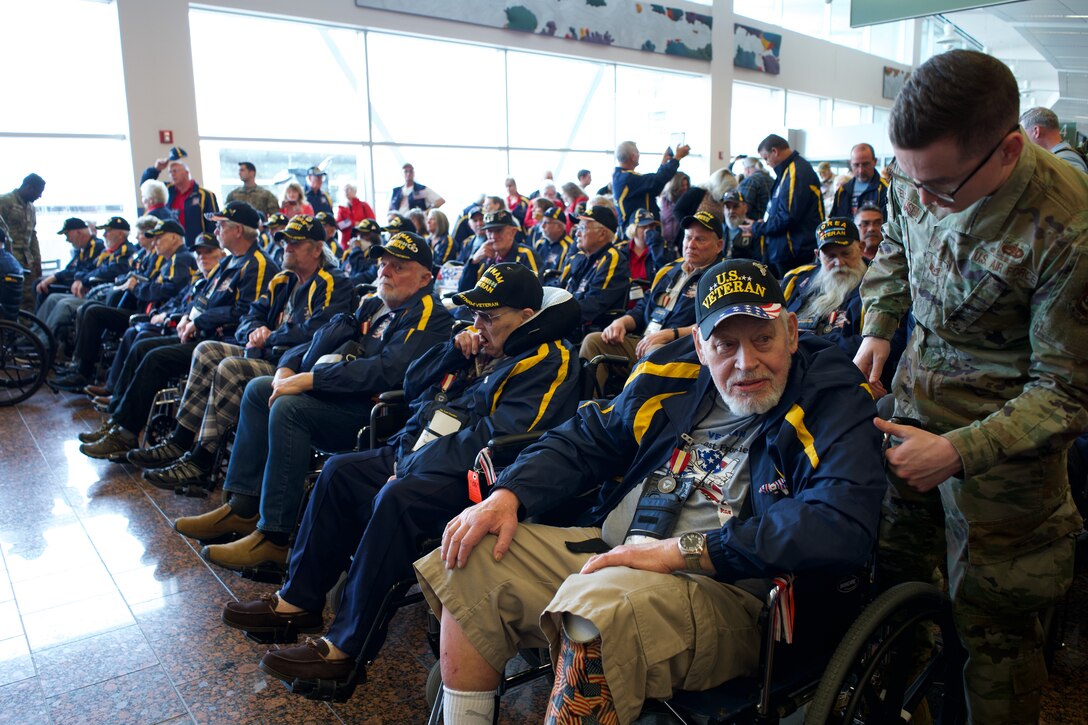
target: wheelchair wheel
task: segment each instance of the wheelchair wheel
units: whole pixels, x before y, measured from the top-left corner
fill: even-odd
[[[51,367],[56,358],[57,346],[57,341],[55,335],[45,324],[42,320],[29,312],[21,309],[19,312],[18,322],[29,329],[42,343],[45,349],[47,356],[47,367]]]
[[[433,710],[434,705],[441,693],[442,682],[440,662],[435,662],[432,666],[429,672],[426,680],[425,691],[426,702],[428,710]]]
[[[146,429],[144,443],[145,447],[150,447],[158,444],[164,441],[171,436],[176,426],[176,419],[173,415],[160,414],[152,417]]]
[[[889,589],[868,606],[850,629],[836,650],[807,709],[805,725],[828,723],[871,723],[883,725],[910,721],[916,711],[929,707],[934,722],[944,725],[963,723],[965,716],[961,675],[965,656],[954,627],[950,601],[945,594],[931,585],[919,582],[908,582]],[[917,655],[925,633],[933,634],[936,641],[924,662]]]
[[[39,337],[30,329],[20,324],[5,320],[0,322],[0,406],[10,406],[22,402],[34,394],[43,384],[49,371],[48,352]]]

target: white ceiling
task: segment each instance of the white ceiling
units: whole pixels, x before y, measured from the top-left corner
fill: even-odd
[[[1079,131],[1088,134],[1088,0],[1025,0],[976,10],[948,13],[945,17],[984,45],[987,51],[1009,63],[1021,84],[1023,107],[1040,105],[1052,107],[1062,121],[1076,121]]]

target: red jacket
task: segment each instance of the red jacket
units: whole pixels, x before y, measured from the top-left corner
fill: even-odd
[[[335,216],[341,236],[341,245],[345,250],[349,247],[353,227],[364,219],[375,219],[376,215],[370,205],[357,198],[350,200],[348,206],[338,205]]]

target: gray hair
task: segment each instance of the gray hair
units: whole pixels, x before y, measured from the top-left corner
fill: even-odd
[[[735,175],[726,168],[721,168],[714,172],[707,181],[704,186],[707,190],[710,196],[715,200],[720,201],[724,195],[738,186]]]
[[[136,226],[139,231],[145,232],[156,227],[160,220],[156,217],[149,214],[145,214],[136,220]]]
[[[166,185],[162,182],[154,179],[149,179],[141,184],[140,188],[141,200],[146,200],[154,204],[166,204],[168,197],[168,193]]]
[[[615,153],[616,161],[622,165],[633,160],[634,156],[638,151],[636,144],[632,141],[624,141],[617,146]]]
[[[1040,126],[1045,129],[1052,130],[1059,130],[1059,121],[1057,115],[1050,109],[1043,107],[1035,107],[1023,113],[1020,118],[1020,123],[1025,129],[1029,129],[1034,126]]]

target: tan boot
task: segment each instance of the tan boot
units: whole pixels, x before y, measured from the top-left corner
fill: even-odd
[[[175,530],[188,537],[204,542],[230,541],[242,536],[250,534],[255,531],[258,519],[258,515],[248,518],[243,518],[235,514],[227,503],[218,508],[200,515],[179,518],[174,523]]]
[[[255,568],[274,568],[285,569],[290,547],[274,545],[260,530],[254,532],[238,540],[228,544],[205,546],[200,555],[208,562],[236,571]]]

